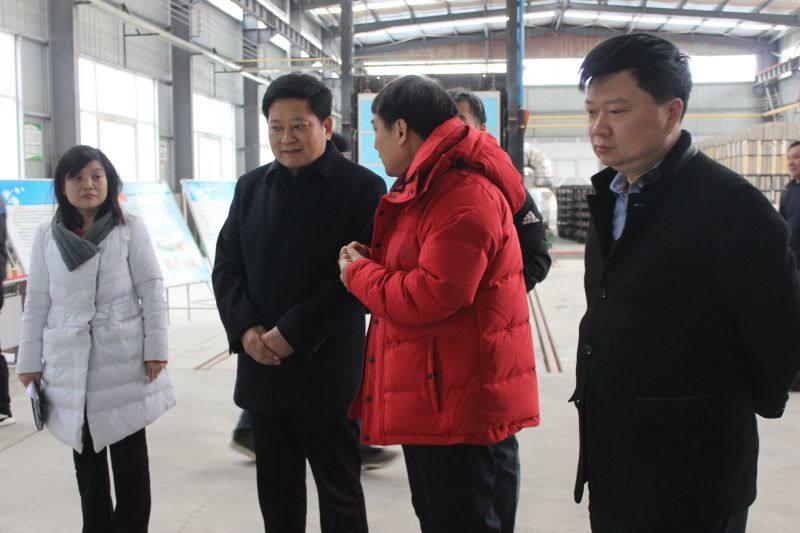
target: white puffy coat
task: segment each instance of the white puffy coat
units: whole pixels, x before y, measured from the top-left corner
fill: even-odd
[[[168,360],[167,321],[163,279],[143,220],[126,214],[126,224],[116,226],[100,244],[100,252],[73,271],[68,271],[54,241],[51,222],[40,224],[34,241],[22,325],[17,367],[17,373],[43,372],[43,390],[48,402],[47,426],[52,434],[78,451],[82,451],[82,429],[85,413],[96,451],[116,442],[146,426],[175,404],[172,382],[165,368],[153,383],[147,381],[144,360]]]

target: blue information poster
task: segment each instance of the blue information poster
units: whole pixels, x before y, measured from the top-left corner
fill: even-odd
[[[171,192],[165,184],[152,182],[126,182],[120,199],[123,209],[143,219],[150,234],[164,278],[165,286],[169,287],[210,281],[209,269],[183,219]],[[9,278],[22,277],[29,271],[31,251],[36,230],[42,222],[51,220],[55,212],[56,203],[51,180],[0,180],[0,192],[5,200],[8,238],[23,272],[11,272]]]
[[[129,182],[124,185],[123,192],[120,197],[122,207],[128,212],[142,218],[147,226],[164,278],[165,286],[170,287],[210,281],[210,272],[208,266],[190,232],[184,220],[171,192],[166,184],[153,182]]]
[[[227,217],[232,200],[236,183],[235,181],[207,181],[184,179],[181,183],[184,197],[187,203],[202,243],[210,261],[213,266],[217,238],[219,232]]]
[[[41,223],[52,219],[55,212],[55,201],[52,184],[52,180],[0,180],[0,190],[6,205],[7,236],[18,262],[6,276],[9,280],[25,276],[29,269],[31,252],[36,230]],[[14,268],[20,266],[21,270]]]

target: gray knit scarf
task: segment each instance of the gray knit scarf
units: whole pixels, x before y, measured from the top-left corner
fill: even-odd
[[[97,219],[87,233],[82,238],[67,228],[64,224],[59,210],[57,210],[52,224],[54,240],[65,264],[70,273],[99,252],[99,245],[116,225],[110,210],[98,219]]]

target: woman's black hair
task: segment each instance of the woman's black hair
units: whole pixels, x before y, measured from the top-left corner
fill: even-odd
[[[54,179],[54,193],[63,222],[68,229],[73,230],[81,228],[83,224],[82,217],[76,208],[69,202],[64,191],[67,178],[76,175],[88,164],[93,161],[98,161],[103,167],[106,175],[107,185],[107,196],[95,216],[95,220],[110,211],[115,224],[125,224],[124,215],[119,202],[119,197],[123,184],[114,166],[103,152],[99,149],[84,145],[76,145],[63,154],[57,164]]]

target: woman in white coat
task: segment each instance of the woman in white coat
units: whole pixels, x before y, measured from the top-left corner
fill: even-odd
[[[122,211],[118,200],[122,182],[112,164],[100,150],[85,146],[74,146],[59,160],[54,177],[54,191],[58,206],[54,219],[39,226],[33,245],[16,371],[25,387],[32,381],[40,382],[48,405],[46,425],[54,436],[72,447],[83,515],[83,532],[147,532],[150,510],[150,486],[145,427],[176,403],[171,382],[164,369],[168,357],[166,309],[162,276],[143,221]],[[110,448],[115,485],[116,510],[111,499],[106,447]]]

